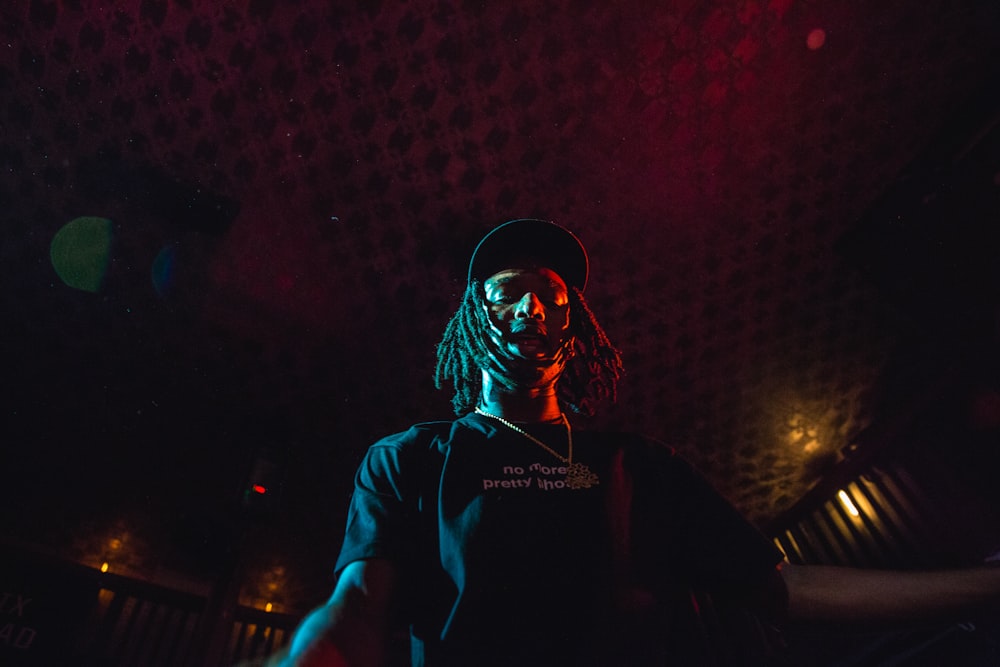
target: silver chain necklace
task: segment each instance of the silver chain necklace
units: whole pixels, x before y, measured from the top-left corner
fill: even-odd
[[[548,445],[518,426],[503,418],[476,407],[474,411],[478,414],[495,420],[527,438],[558,459],[566,465],[566,475],[565,480],[566,486],[572,489],[590,488],[599,484],[599,477],[584,464],[577,462],[573,463],[573,446],[572,429],[564,414],[559,414],[567,430],[568,450],[568,456],[564,457]]]

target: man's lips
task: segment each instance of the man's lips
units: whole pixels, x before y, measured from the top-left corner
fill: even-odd
[[[522,327],[517,331],[512,331],[508,338],[510,346],[520,354],[535,357],[545,356],[549,350],[549,345],[544,330],[538,327]]]
[[[536,322],[528,322],[516,321],[511,324],[511,333],[512,337],[531,337],[543,339],[546,337],[546,330],[544,324]]]

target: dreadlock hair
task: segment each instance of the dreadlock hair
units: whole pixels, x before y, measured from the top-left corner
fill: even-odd
[[[559,380],[557,388],[560,401],[574,412],[588,416],[593,415],[598,404],[606,400],[615,401],[617,396],[617,383],[623,371],[620,354],[597,321],[578,288],[570,287],[568,291],[570,310],[569,332],[574,336],[572,354]],[[452,404],[456,414],[462,414],[475,407],[482,389],[482,369],[490,367],[489,325],[482,282],[473,279],[468,285],[458,308],[447,325],[442,340],[437,347],[437,361],[434,385],[440,390],[446,381],[450,381],[454,389]],[[499,381],[505,384],[514,382],[508,378],[499,377]]]

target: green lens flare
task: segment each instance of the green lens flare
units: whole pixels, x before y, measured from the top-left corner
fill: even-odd
[[[50,247],[50,259],[57,274],[68,287],[90,292],[97,292],[101,287],[105,277],[109,263],[112,238],[112,223],[108,219],[88,216],[76,218],[61,228],[53,237]]]

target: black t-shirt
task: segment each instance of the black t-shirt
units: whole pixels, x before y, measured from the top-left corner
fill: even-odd
[[[636,629],[649,623],[669,623],[669,600],[691,587],[748,594],[766,585],[783,555],[668,447],[653,441],[622,433],[573,432],[573,461],[585,464],[597,478],[597,484],[567,484],[566,464],[537,444],[492,419],[472,413],[456,421],[424,423],[373,444],[358,471],[337,571],[354,560],[383,557],[394,561],[402,574],[405,612],[411,625],[414,665],[637,665],[659,650],[654,644],[670,633],[638,638]],[[565,426],[536,425],[527,430],[564,456],[569,445]]]

